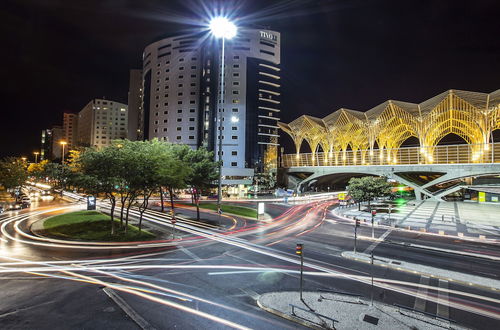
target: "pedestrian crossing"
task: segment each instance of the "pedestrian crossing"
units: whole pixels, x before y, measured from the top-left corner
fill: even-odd
[[[445,319],[449,319],[449,295],[447,291],[443,291],[442,289],[447,290],[449,286],[448,280],[440,279],[438,281],[439,288],[436,302],[437,304],[436,309],[434,312],[432,305],[428,305],[429,301],[433,302],[434,298],[430,295],[428,287],[430,283],[430,276],[421,275],[418,289],[415,300],[413,309],[420,312],[433,314],[441,318]]]

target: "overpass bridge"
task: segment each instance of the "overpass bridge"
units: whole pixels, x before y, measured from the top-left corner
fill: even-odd
[[[434,146],[431,155],[430,151],[420,147],[404,147],[395,149],[349,150],[327,153],[323,152],[284,154],[281,159],[281,167],[285,169],[285,174],[296,179],[296,187],[299,191],[303,191],[311,184],[319,180],[343,176],[366,175],[384,176],[413,188],[417,199],[428,198],[440,201],[445,196],[467,186],[463,179],[475,177],[494,175],[500,175],[500,142],[478,145],[442,145]]]
[[[394,100],[389,100],[366,111],[341,108],[323,118],[304,115],[287,124],[279,122],[278,126],[289,135],[295,146],[296,154],[282,155],[281,164],[289,175],[296,174],[299,188],[303,189],[308,183],[326,176],[349,174],[362,174],[383,175],[405,184],[415,189],[417,198],[427,197],[440,200],[447,192],[446,188],[455,184],[461,178],[495,174],[500,174],[500,144],[494,142],[494,132],[500,129],[500,89],[488,94],[479,92],[455,90],[446,91],[418,104]],[[467,144],[457,145],[443,145],[442,141],[449,133],[458,136]],[[419,147],[402,147],[410,139],[417,142]],[[299,153],[304,142],[309,146],[311,153]]]

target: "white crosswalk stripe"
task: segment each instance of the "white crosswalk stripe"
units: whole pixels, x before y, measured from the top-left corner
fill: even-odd
[[[415,298],[414,309],[418,311],[425,312],[427,299],[428,291],[429,290],[425,287],[419,287],[416,299]],[[423,274],[420,279],[420,285],[424,286],[428,286],[431,279],[427,276],[423,276]]]
[[[437,316],[447,319],[449,318],[449,299],[448,292],[440,290],[438,291],[437,308]],[[446,280],[439,279],[439,287],[444,289],[448,289],[448,281]]]

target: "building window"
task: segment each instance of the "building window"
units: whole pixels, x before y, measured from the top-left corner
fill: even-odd
[[[184,62],[184,58],[179,58],[179,62]]]
[[[190,100],[190,104],[194,104],[197,102],[194,100]]]
[[[239,95],[239,91],[237,90],[233,90],[232,93],[233,94],[237,95],[238,93]]]
[[[238,86],[239,84],[239,82],[238,81],[234,81],[233,84],[234,86]]]
[[[181,140],[181,136],[177,136],[176,138],[177,140]]]
[[[195,113],[195,109],[190,109],[190,113]]]
[[[181,103],[182,105],[182,101],[178,101],[179,106]]]
[[[239,100],[238,99],[234,99],[233,98],[232,103],[235,104],[239,103]]]
[[[178,109],[180,110],[177,110],[177,113],[182,113],[182,109]]]
[[[238,136],[232,136],[233,141],[234,140],[238,139]]]
[[[232,128],[233,132],[235,130],[237,130],[237,128],[238,127],[234,126]]]
[[[183,84],[178,84],[179,89],[180,88],[183,87]]]
[[[240,58],[239,55],[235,55],[234,57],[233,55],[233,59],[238,60]]]
[[[168,114],[168,111],[164,111],[164,114]]]
[[[177,118],[177,122],[182,122],[182,119],[181,118]]]
[[[179,91],[178,96],[182,96],[183,94],[184,93],[180,92]]]
[[[191,122],[194,122],[195,120],[195,118],[189,118],[190,123]]]
[[[179,75],[178,77],[179,79],[183,79],[185,77],[183,75]]]
[[[189,139],[192,140],[194,139],[194,136],[189,136]]]
[[[233,73],[233,77],[239,77],[239,73],[235,73],[237,72]]]
[[[184,66],[180,66],[182,67],[179,67],[179,70],[184,70]]]
[[[196,69],[198,67],[194,66],[191,66],[191,69]]]
[[[239,68],[239,64],[235,64],[234,63],[233,68]]]
[[[231,162],[231,166],[237,166],[237,162]]]
[[[235,113],[239,112],[238,111],[238,109],[236,108],[232,108],[232,112]]]
[[[191,131],[194,131],[195,129],[195,127],[189,127],[190,132]]]
[[[181,127],[177,127],[176,129],[177,131],[181,131],[183,129]]]
[[[233,156],[237,156],[237,151],[232,151],[231,154]]]
[[[164,123],[168,123],[168,119],[164,119],[163,122]]]
[[[163,128],[163,132],[167,132],[168,129],[167,128]]]

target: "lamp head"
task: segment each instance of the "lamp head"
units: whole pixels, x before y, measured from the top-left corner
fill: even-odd
[[[231,39],[237,35],[237,29],[236,25],[224,17],[214,17],[210,22],[209,28],[212,34],[217,38]]]

